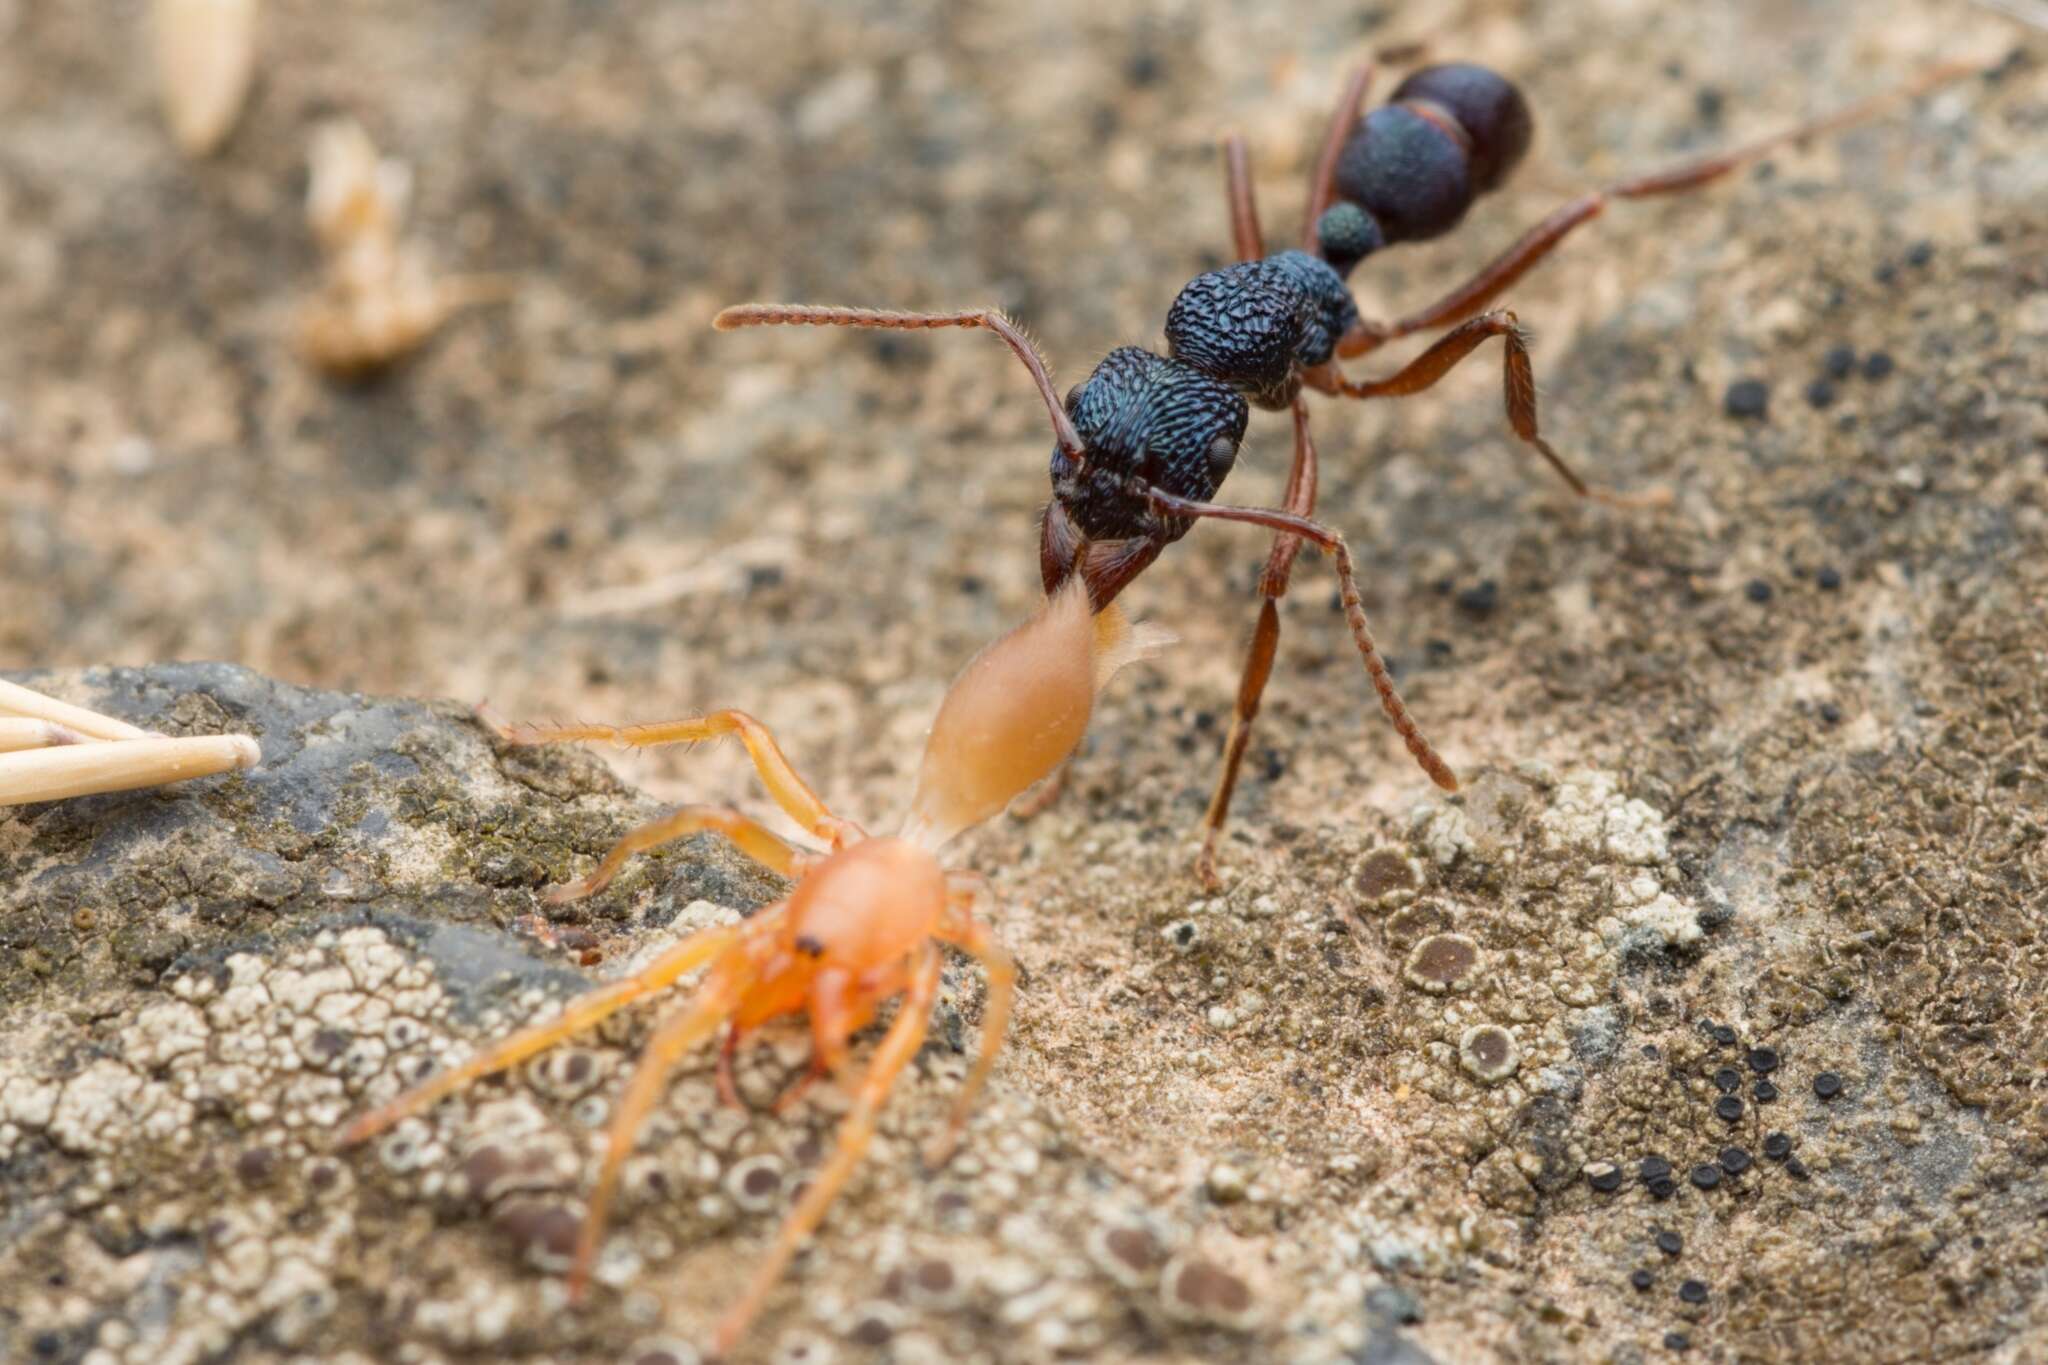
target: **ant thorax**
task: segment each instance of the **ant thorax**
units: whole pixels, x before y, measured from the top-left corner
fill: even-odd
[[[1288,250],[1199,274],[1182,289],[1169,309],[1165,329],[1171,354],[1242,393],[1252,403],[1271,411],[1287,408],[1301,388],[1304,372],[1329,362],[1339,339],[1359,321],[1358,309],[1342,277],[1328,262],[1301,250]]]

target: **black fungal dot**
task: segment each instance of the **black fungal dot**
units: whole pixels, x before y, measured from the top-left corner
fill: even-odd
[[[1720,1046],[1732,1046],[1737,1040],[1736,1031],[1731,1026],[1723,1025],[1713,1025],[1710,1031],[1714,1041]]]
[[[1669,1176],[1673,1169],[1669,1161],[1660,1156],[1652,1155],[1642,1159],[1639,1166],[1639,1177],[1646,1183]]]
[[[1819,715],[1824,723],[1831,726],[1839,724],[1842,718],[1842,713],[1838,705],[1830,702],[1822,704],[1819,709]]]
[[[781,1174],[768,1163],[762,1163],[746,1171],[741,1181],[742,1188],[749,1197],[756,1199],[764,1199],[774,1194],[781,1184]]]
[[[1703,1282],[1696,1280],[1686,1280],[1681,1285],[1678,1292],[1681,1300],[1689,1304],[1704,1304],[1708,1297],[1708,1288]]]
[[[1825,379],[1814,379],[1806,387],[1803,393],[1807,402],[1813,409],[1824,409],[1832,405],[1837,395],[1833,384]]]
[[[1888,262],[1878,266],[1873,272],[1873,278],[1877,283],[1889,285],[1897,278],[1897,266]]]
[[[1818,570],[1815,581],[1817,586],[1823,591],[1838,591],[1842,585],[1843,580],[1839,570],[1831,566],[1827,566]]]
[[[1252,1298],[1249,1286],[1239,1277],[1206,1260],[1191,1260],[1183,1265],[1172,1285],[1173,1295],[1189,1308],[1199,1313],[1241,1314],[1251,1306]]]
[[[1843,1091],[1843,1083],[1839,1075],[1831,1071],[1823,1071],[1815,1076],[1813,1083],[1813,1090],[1816,1096],[1825,1101],[1836,1097]]]
[[[1865,356],[1862,366],[1862,375],[1866,380],[1879,381],[1889,376],[1895,368],[1895,362],[1887,352],[1877,351]]]
[[[1743,1101],[1738,1097],[1733,1095],[1726,1095],[1716,1102],[1714,1109],[1716,1116],[1726,1122],[1732,1123],[1740,1120],[1744,1111]]]
[[[1499,601],[1499,589],[1496,581],[1487,578],[1475,586],[1461,591],[1456,596],[1457,605],[1463,610],[1477,617],[1484,617],[1490,614],[1497,608]]]
[[[1655,1243],[1658,1250],[1668,1257],[1675,1257],[1681,1254],[1683,1249],[1683,1240],[1679,1233],[1665,1228],[1656,1234]]]
[[[1685,1333],[1673,1331],[1666,1334],[1662,1342],[1666,1349],[1675,1352],[1684,1352],[1690,1349],[1690,1339]]]
[[[1775,1049],[1764,1047],[1750,1049],[1747,1055],[1747,1064],[1752,1071],[1760,1075],[1767,1075],[1778,1068],[1781,1059]]]
[[[1105,1235],[1104,1244],[1112,1256],[1135,1271],[1141,1273],[1156,1269],[1163,1259],[1162,1250],[1156,1238],[1145,1228],[1125,1226],[1112,1229]]]
[[[32,1342],[32,1350],[38,1357],[53,1358],[63,1350],[64,1342],[62,1334],[46,1331],[36,1335]]]
[[[1745,592],[1748,598],[1753,602],[1760,604],[1768,603],[1774,597],[1774,590],[1769,582],[1761,579],[1753,579],[1746,585]]]
[[[913,1278],[918,1287],[930,1295],[941,1295],[950,1293],[955,1286],[957,1277],[951,1264],[941,1260],[932,1259],[920,1263],[913,1272]]]
[[[848,1334],[849,1340],[858,1345],[872,1348],[884,1346],[893,1338],[894,1330],[890,1324],[877,1316],[870,1315],[861,1319]]]
[[[1126,61],[1124,74],[1128,83],[1135,87],[1146,87],[1156,84],[1164,74],[1165,62],[1156,52],[1141,50],[1132,54]]]
[[[1906,260],[1909,265],[1919,269],[1930,263],[1934,254],[1934,247],[1932,241],[1922,240],[1912,245],[1907,252]]]
[[[1729,1146],[1722,1149],[1719,1155],[1719,1163],[1723,1171],[1730,1176],[1737,1176],[1748,1170],[1753,1163],[1751,1155],[1747,1150],[1739,1146]]]
[[[1824,357],[1824,368],[1828,377],[1839,380],[1845,378],[1854,370],[1857,358],[1854,349],[1847,345],[1838,345],[1831,348]]]
[[[1716,1188],[1721,1180],[1721,1170],[1716,1164],[1702,1163],[1693,1167],[1689,1177],[1692,1184],[1702,1190],[1710,1190]]]
[[[1661,1201],[1671,1198],[1676,1192],[1677,1186],[1676,1182],[1672,1177],[1666,1176],[1650,1182],[1648,1186],[1649,1193],[1655,1198]]]
[[[1646,1291],[1651,1288],[1654,1281],[1653,1273],[1646,1269],[1637,1269],[1630,1275],[1630,1284],[1639,1291]]]
[[[1763,381],[1755,379],[1742,379],[1731,384],[1724,394],[1724,410],[1728,416],[1740,419],[1761,419],[1767,414],[1769,399],[1769,388]]]
[[[1783,1161],[1791,1154],[1792,1144],[1790,1137],[1782,1132],[1774,1132],[1767,1135],[1763,1144],[1763,1153],[1769,1159],[1775,1161]]]
[[[1785,1163],[1785,1171],[1794,1179],[1803,1181],[1809,1179],[1809,1172],[1801,1160],[1795,1156],[1787,1159]]]
[[[1713,1082],[1717,1089],[1724,1093],[1731,1093],[1739,1086],[1741,1078],[1739,1072],[1734,1067],[1722,1067],[1715,1072]]]
[[[276,1172],[277,1156],[271,1149],[264,1147],[254,1147],[243,1151],[238,1157],[235,1164],[236,1175],[245,1185],[260,1186],[268,1183]]]
[[[1779,1092],[1775,1084],[1767,1079],[1760,1079],[1754,1083],[1752,1090],[1753,1098],[1760,1103],[1767,1103],[1775,1101],[1779,1096]]]
[[[1620,1188],[1622,1181],[1622,1173],[1619,1167],[1611,1164],[1601,1168],[1588,1176],[1588,1182],[1592,1189],[1601,1193],[1610,1193]]]

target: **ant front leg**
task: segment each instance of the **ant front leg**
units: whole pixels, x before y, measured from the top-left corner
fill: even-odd
[[[1989,69],[1983,62],[1950,62],[1931,68],[1901,87],[1745,145],[1611,184],[1572,200],[1547,216],[1474,276],[1432,304],[1391,324],[1363,321],[1339,343],[1339,356],[1356,357],[1399,337],[1447,326],[1478,312],[1549,255],[1574,230],[1602,213],[1610,201],[1683,193],[1702,188],[1781,148],[1866,121],[1896,100],[1914,98],[1944,84]]]
[[[1353,381],[1345,378],[1331,365],[1308,380],[1330,394],[1361,399],[1408,396],[1431,387],[1483,342],[1497,335],[1505,340],[1503,380],[1505,413],[1516,436],[1537,450],[1578,496],[1611,506],[1629,508],[1666,506],[1672,500],[1666,489],[1631,495],[1588,485],[1539,434],[1536,390],[1527,339],[1513,311],[1496,310],[1465,321],[1392,376],[1378,381]]]
[[[1276,655],[1280,626],[1277,603],[1287,590],[1294,561],[1303,542],[1297,535],[1276,532],[1260,582],[1261,608],[1241,676],[1232,721],[1225,743],[1222,767],[1203,821],[1203,844],[1196,863],[1197,877],[1210,889],[1221,886],[1214,861],[1251,733]],[[1298,395],[1293,403],[1294,457],[1283,510],[1303,518],[1313,514],[1318,484],[1317,454],[1309,433],[1306,403]]]

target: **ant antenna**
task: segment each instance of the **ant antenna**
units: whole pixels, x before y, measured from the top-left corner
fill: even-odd
[[[1061,450],[1074,463],[1076,472],[1085,464],[1085,449],[1054,388],[1048,366],[1032,341],[999,309],[982,309],[945,313],[919,313],[855,307],[752,303],[728,307],[715,316],[712,324],[720,332],[755,326],[832,326],[871,329],[920,330],[954,327],[993,331],[1027,368],[1043,399]]]

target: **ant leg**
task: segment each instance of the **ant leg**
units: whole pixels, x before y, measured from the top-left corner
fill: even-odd
[[[936,945],[928,943],[919,952],[905,999],[872,1061],[850,1111],[840,1125],[833,1154],[813,1178],[800,1201],[787,1216],[772,1247],[743,1294],[717,1325],[712,1338],[712,1354],[724,1356],[741,1336],[805,1239],[810,1235],[857,1166],[876,1129],[879,1112],[896,1078],[922,1045],[939,982],[940,956]]]
[[[715,316],[712,326],[721,331],[757,326],[833,326],[870,329],[925,330],[953,327],[988,330],[998,336],[1027,368],[1041,396],[1062,451],[1078,465],[1086,459],[1084,447],[1054,387],[1049,368],[1034,344],[1013,321],[998,309],[980,309],[941,313],[921,313],[853,307],[766,303],[750,303],[728,307]]]
[[[1225,743],[1222,769],[1203,820],[1204,838],[1195,868],[1199,879],[1211,890],[1221,885],[1215,867],[1216,852],[1256,716],[1274,662],[1280,630],[1277,602],[1287,591],[1293,563],[1302,543],[1297,536],[1277,533],[1260,581],[1261,607],[1239,685],[1231,726]],[[1283,506],[1287,512],[1302,516],[1313,514],[1318,482],[1317,454],[1308,430],[1307,405],[1298,395],[1293,403],[1294,431],[1294,461]]]
[[[1363,103],[1374,76],[1373,66],[1369,61],[1353,69],[1333,111],[1312,172],[1304,219],[1302,249],[1312,254],[1319,253],[1318,222],[1334,198],[1332,186],[1337,165],[1346,142],[1359,121]]]
[[[739,971],[710,981],[692,1001],[664,1018],[641,1056],[609,1128],[606,1154],[590,1199],[566,1285],[571,1303],[581,1300],[602,1238],[609,1206],[625,1162],[633,1150],[637,1134],[660,1097],[669,1074],[685,1052],[711,1034],[736,1008],[744,992],[755,982],[751,972]]]
[[[479,708],[479,717],[505,744],[527,746],[558,742],[609,742],[632,748],[700,742],[736,733],[746,748],[763,785],[781,809],[808,832],[837,849],[856,828],[833,813],[795,770],[765,726],[747,713],[731,709],[677,721],[619,726],[587,723],[555,724],[505,723]],[[728,834],[751,855],[779,871],[787,871],[736,835]]]
[[[1799,143],[1867,120],[1894,101],[1916,97],[1939,86],[1988,69],[1982,62],[1952,62],[1931,68],[1901,87],[1740,147],[1611,184],[1570,201],[1545,218],[1476,275],[1433,304],[1392,324],[1363,323],[1339,344],[1339,354],[1349,359],[1399,337],[1452,324],[1478,311],[1548,255],[1571,231],[1600,214],[1610,200],[1642,198],[1696,190],[1789,144]]]
[[[976,876],[956,894],[962,898],[953,905],[956,921],[945,926],[938,936],[980,961],[986,974],[988,995],[982,1023],[981,1043],[973,1069],[957,1094],[945,1128],[931,1141],[924,1155],[927,1164],[935,1168],[947,1162],[956,1147],[974,1103],[991,1072],[1004,1038],[1013,1002],[1017,970],[1014,960],[987,925],[974,918],[970,907],[977,894],[995,895],[986,879]]]
[[[780,875],[794,880],[816,856],[793,847],[758,822],[730,808],[690,806],[630,830],[613,845],[594,872],[585,878],[550,889],[543,898],[547,904],[564,904],[598,893],[609,884],[632,855],[708,829],[722,834],[745,854]]]
[[[1356,646],[1387,717],[1403,739],[1409,753],[1439,787],[1450,792],[1459,789],[1456,776],[1421,732],[1401,699],[1370,632],[1356,580],[1353,562],[1342,535],[1319,521],[1282,510],[1206,503],[1178,497],[1135,477],[1126,484],[1127,491],[1144,498],[1160,514],[1188,519],[1208,518],[1261,526],[1315,543],[1330,559],[1339,581],[1341,604]]]
[[[475,1081],[510,1068],[594,1025],[631,1002],[667,988],[677,979],[718,954],[741,938],[739,927],[727,926],[699,931],[671,947],[641,971],[572,1000],[556,1017],[518,1032],[460,1066],[438,1073],[385,1105],[357,1118],[343,1130],[337,1144],[342,1147],[352,1146],[430,1107],[434,1103]],[[769,911],[755,917],[756,921],[777,912]]]
[[[1266,254],[1245,144],[1240,134],[1230,133],[1223,139],[1227,194],[1234,245],[1240,262],[1263,259]]]
[[[1634,496],[1589,486],[1554,450],[1538,431],[1536,390],[1526,337],[1512,311],[1495,310],[1465,321],[1392,376],[1378,381],[1352,381],[1341,376],[1332,365],[1322,378],[1324,391],[1347,397],[1363,399],[1408,396],[1432,386],[1478,346],[1495,335],[1505,338],[1503,381],[1506,413],[1514,434],[1538,451],[1578,496],[1615,507],[1636,508],[1668,505],[1671,496],[1664,489]]]

